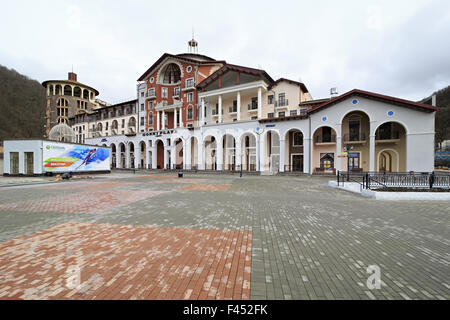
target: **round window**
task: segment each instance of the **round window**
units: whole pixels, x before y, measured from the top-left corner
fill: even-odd
[[[192,71],[192,66],[187,66],[186,68],[186,72],[189,73]]]
[[[150,79],[150,83],[153,83],[154,81],[154,77],[151,77]]]

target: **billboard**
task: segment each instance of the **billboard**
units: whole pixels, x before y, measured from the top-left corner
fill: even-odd
[[[70,172],[93,171],[110,171],[110,149],[106,147],[102,147],[81,145],[56,142],[43,141],[43,166],[44,172]]]

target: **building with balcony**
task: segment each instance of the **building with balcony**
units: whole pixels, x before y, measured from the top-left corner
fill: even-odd
[[[52,80],[44,81],[42,84],[46,91],[46,97],[47,97],[45,129],[46,136],[48,137],[51,129],[58,124],[66,124],[70,126],[70,119],[74,119],[75,115],[92,113],[100,105],[96,98],[99,93],[96,89],[77,81],[77,74],[69,71],[67,80]]]
[[[264,70],[241,66],[190,52],[182,54],[164,54],[139,77],[136,104],[136,120],[139,128],[131,135],[118,129],[121,120],[109,125],[109,130],[116,130],[116,134],[89,137],[86,142],[111,147],[115,158],[114,167],[158,169],[236,170],[268,172],[334,173],[338,170],[351,171],[432,171],[434,166],[434,116],[438,107],[356,89],[352,90],[337,97],[314,100],[304,83],[283,78],[275,80]],[[118,106],[107,107],[113,109]]]

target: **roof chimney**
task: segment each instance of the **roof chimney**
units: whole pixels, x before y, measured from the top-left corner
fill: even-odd
[[[73,81],[77,81],[77,74],[73,72],[69,72],[68,75],[68,80]]]

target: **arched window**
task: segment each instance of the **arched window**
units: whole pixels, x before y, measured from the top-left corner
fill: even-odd
[[[76,97],[80,97],[80,99],[82,95],[81,91],[81,88],[79,87],[75,87],[74,90],[74,96]]]
[[[53,85],[50,85],[49,88],[49,95],[53,95],[54,93],[54,89]]]
[[[102,132],[103,128],[102,123],[99,123],[97,127],[98,131]]]
[[[62,98],[61,98],[57,100],[57,106],[68,106],[68,101],[66,99]]]
[[[178,65],[174,63],[171,63],[166,66],[162,72],[162,81],[163,83],[168,84],[176,83],[181,81],[181,71]]]
[[[83,97],[84,99],[88,99],[89,97],[89,93],[87,89],[84,89],[83,92]]]
[[[64,95],[71,96],[72,96],[72,87],[69,85],[65,85],[64,88]]]
[[[133,117],[132,116],[129,120],[128,125],[130,127],[136,127],[136,119]]]

